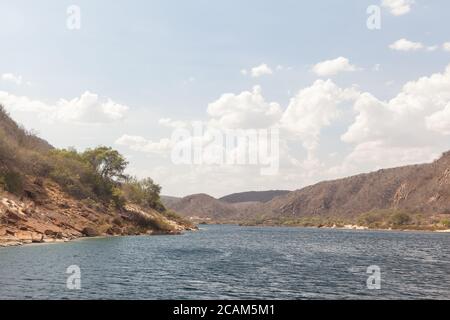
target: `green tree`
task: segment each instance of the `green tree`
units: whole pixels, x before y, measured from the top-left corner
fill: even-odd
[[[160,209],[161,204],[160,199],[161,186],[155,183],[154,182],[151,178],[146,178],[139,182],[141,186],[144,191],[146,204],[150,207],[157,209]]]
[[[395,227],[403,226],[409,224],[412,220],[409,214],[408,214],[404,212],[396,212],[392,214],[390,218],[391,225]]]
[[[109,147],[102,147],[104,146],[93,149],[89,149],[85,151],[82,155],[83,159],[88,162],[101,177],[106,180],[113,181],[118,181],[126,179],[124,172],[128,164],[124,157],[117,151]]]
[[[146,178],[142,180],[138,180],[133,177],[129,177],[122,187],[124,192],[125,197],[131,202],[142,206],[151,208],[155,209],[159,211],[164,211],[165,209],[160,200],[161,185],[156,184],[151,178]]]

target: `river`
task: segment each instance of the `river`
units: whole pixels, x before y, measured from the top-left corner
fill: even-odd
[[[248,227],[209,225],[196,232],[190,232],[180,236],[124,237],[88,239],[59,244],[33,245],[11,248],[0,248],[0,299],[7,299],[450,299],[450,234],[415,232],[369,231],[293,228]],[[75,266],[75,273],[67,286],[67,278],[72,275],[66,273],[68,266]],[[76,285],[74,278],[80,279],[80,290]]]

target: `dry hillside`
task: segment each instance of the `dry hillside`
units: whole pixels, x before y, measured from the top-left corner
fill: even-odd
[[[450,152],[447,152],[439,159],[432,163],[394,168],[332,181],[327,181],[276,197],[267,202],[237,202],[229,203],[204,195],[193,195],[170,203],[169,207],[186,217],[199,217],[215,222],[237,222],[247,224],[270,224],[316,226],[326,226],[356,224],[377,228],[450,229]]]
[[[80,237],[117,235],[154,234],[172,234],[194,228],[192,224],[166,209],[161,203],[159,197],[160,187],[150,179],[138,180],[123,173],[127,164],[126,160],[115,150],[105,147],[100,147],[80,152],[73,150],[57,150],[48,143],[16,124],[0,105],[0,246],[18,245],[23,243],[65,241]]]

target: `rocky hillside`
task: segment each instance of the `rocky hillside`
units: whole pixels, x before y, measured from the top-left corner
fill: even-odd
[[[3,193],[0,199],[0,246],[8,246],[32,243],[53,242],[66,241],[82,237],[149,234],[176,234],[190,228],[189,226],[173,221],[159,212],[149,209],[144,210],[134,205],[126,205],[120,210],[112,209],[102,204],[88,201],[78,201],[65,194],[57,184],[47,180],[44,187],[36,184],[35,191],[28,191],[33,195],[33,199],[25,197],[19,198],[11,194]]]
[[[441,158],[430,164],[426,164],[387,169],[337,180],[324,182],[282,195],[278,196],[267,202],[237,202],[229,203],[204,195],[187,197],[172,203],[170,207],[186,217],[196,216],[216,222],[238,222],[246,224],[271,224],[313,226],[342,226],[348,224],[356,224],[376,228],[431,229],[450,229],[450,152],[446,152]]]
[[[237,210],[231,205],[225,202],[216,199],[206,194],[196,194],[198,195],[193,195],[183,198],[177,200],[171,199],[168,202],[166,197],[162,199],[164,203],[167,207],[192,221],[201,222],[208,222],[212,221],[216,222],[221,221],[228,221],[237,214]]]
[[[257,191],[237,193],[225,196],[219,199],[220,200],[229,203],[257,202],[261,202],[265,203],[270,201],[274,198],[280,196],[288,194],[291,191],[281,190],[272,190],[268,191]]]
[[[288,194],[274,199],[267,204],[266,213],[276,216],[292,217],[319,216],[337,216],[345,218],[353,218],[363,213],[373,212],[377,210],[394,210],[406,212],[413,214],[420,214],[431,219],[434,216],[443,218],[450,217],[450,152],[446,152],[441,158],[430,164],[416,165],[382,170],[367,174],[363,174],[343,179],[320,183]]]
[[[81,237],[118,235],[155,234],[175,234],[195,228],[192,224],[165,208],[161,203],[159,197],[160,187],[150,179],[138,180],[123,173],[127,163],[125,159],[115,150],[105,147],[87,150],[82,153],[72,150],[57,150],[48,143],[17,125],[0,106],[0,246],[5,246],[44,242],[65,241]]]

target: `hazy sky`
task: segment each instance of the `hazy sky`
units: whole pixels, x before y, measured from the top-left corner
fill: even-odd
[[[271,1],[255,0],[199,1],[106,1],[0,0],[0,103],[4,104],[14,118],[27,128],[35,130],[56,147],[74,147],[81,149],[107,144],[121,151],[130,161],[130,173],[141,177],[150,176],[163,186],[163,193],[178,196],[203,192],[218,196],[239,191],[275,189],[296,189],[315,182],[386,167],[429,161],[450,148],[450,4],[447,0],[385,0]],[[171,136],[174,128],[188,128],[197,121],[220,130],[278,128],[280,132],[280,170],[276,175],[263,176],[258,166],[176,165],[171,159]],[[381,7],[381,29],[370,30],[366,24],[370,4]],[[67,11],[73,5],[80,9],[80,28],[69,29],[75,11]]]

